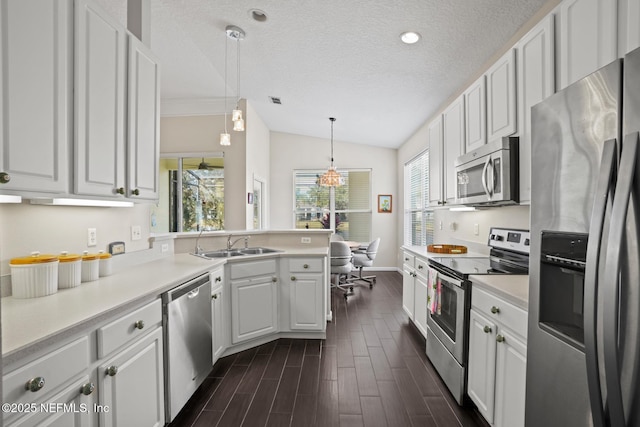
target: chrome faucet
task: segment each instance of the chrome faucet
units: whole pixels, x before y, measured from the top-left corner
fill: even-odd
[[[202,248],[200,247],[199,246],[199,240],[205,228],[206,227],[202,227],[202,228],[196,239],[195,246],[195,254],[198,255],[202,252]]]
[[[248,235],[237,239],[232,242],[231,239],[233,235],[229,234],[227,240],[227,250],[231,250],[233,246],[234,245],[239,241],[244,239],[244,244],[245,250],[248,246],[248,240],[250,237]]]

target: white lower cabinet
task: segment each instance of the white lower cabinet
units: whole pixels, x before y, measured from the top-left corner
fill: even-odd
[[[235,344],[274,333],[278,331],[278,282],[276,260],[265,260],[239,263],[230,265],[230,271],[232,344]]]
[[[467,393],[477,406],[479,411],[488,423],[495,427],[515,427],[524,426],[524,412],[526,381],[526,344],[527,312],[488,292],[472,287],[472,306],[470,314],[468,381]]]
[[[145,426],[164,426],[164,396],[162,328],[157,328],[152,332],[131,346],[106,361],[98,367],[99,404],[98,409],[101,426],[122,426],[126,425]]]
[[[403,293],[402,298],[404,310],[420,332],[426,337],[427,331],[428,301],[428,282],[427,278],[428,262],[426,258],[419,257],[405,252],[404,256],[403,271]]]
[[[2,401],[16,405],[15,411],[3,411],[4,426],[74,426],[132,426],[151,427],[164,425],[163,334],[161,304],[159,299],[120,315],[97,328],[85,331],[83,335],[70,339],[66,342],[38,350],[23,361],[15,362],[5,367],[5,373],[2,379]]]
[[[211,272],[212,292],[211,307],[212,305],[212,366],[220,358],[227,346],[227,336],[226,331],[228,327],[225,316],[225,303],[224,278],[224,270],[221,268]]]
[[[324,276],[323,272],[324,258],[319,257],[315,258],[290,258],[288,261],[288,277],[282,279],[288,283],[289,317],[289,327],[292,331],[299,330],[324,330],[326,322],[324,316]]]

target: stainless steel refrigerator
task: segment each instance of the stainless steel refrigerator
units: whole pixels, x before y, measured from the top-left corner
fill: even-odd
[[[640,190],[640,163],[638,133],[640,129],[640,50],[636,50],[548,98],[532,108],[532,171],[530,276],[525,425],[529,427],[640,426],[640,341],[639,337],[640,283],[638,240],[638,221]]]

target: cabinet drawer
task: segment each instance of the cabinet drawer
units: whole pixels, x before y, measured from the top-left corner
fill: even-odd
[[[3,402],[14,403],[31,403],[55,390],[76,376],[87,370],[89,365],[89,337],[83,337],[64,346],[8,374],[3,377]],[[31,379],[43,378],[44,382],[39,390],[34,392],[26,389],[27,384]]]
[[[527,338],[527,331],[528,313],[525,311],[505,301],[494,295],[476,287],[472,287],[472,306],[476,308],[479,312],[488,316],[493,321],[498,322],[512,330],[523,337]]]
[[[162,316],[161,301],[158,299],[97,330],[98,352],[98,357],[102,358],[133,339],[144,335],[147,331],[151,330],[153,325],[160,324],[162,320]]]
[[[427,277],[429,265],[427,260],[425,259],[416,257],[415,260],[415,267],[417,274],[421,275],[422,276],[426,279]]]
[[[230,275],[232,280],[235,279],[249,277],[275,274],[277,270],[276,265],[276,260],[272,259],[268,259],[270,260],[255,261],[236,263],[230,265]]]
[[[414,267],[415,265],[415,256],[407,252],[404,252],[403,259],[403,264],[410,267]]]
[[[323,264],[323,258],[291,258],[289,261],[289,268],[291,272],[322,272]]]

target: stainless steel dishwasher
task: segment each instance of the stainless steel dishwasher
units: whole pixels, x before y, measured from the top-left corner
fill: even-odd
[[[165,355],[168,355],[165,365],[165,395],[167,400],[166,409],[167,422],[172,421],[206,377],[211,370],[212,352],[211,288],[210,277],[208,273],[191,280],[163,294],[163,311]]]

